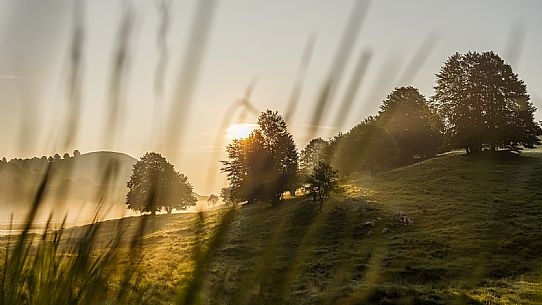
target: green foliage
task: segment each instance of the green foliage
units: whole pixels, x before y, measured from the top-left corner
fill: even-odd
[[[287,129],[285,121],[278,113],[268,110],[260,115],[258,119],[259,129],[254,130],[246,139],[236,139],[226,148],[230,161],[222,161],[223,165],[222,171],[226,172],[230,184],[229,189],[230,197],[233,201],[240,202],[246,201],[252,203],[257,200],[270,201],[274,203],[281,199],[283,192],[295,189],[297,183],[298,165],[298,157],[294,141]]]
[[[140,261],[124,260],[119,252],[119,259],[109,259],[97,281],[86,281],[84,285],[61,286],[71,278],[50,277],[49,295],[69,295],[75,286],[84,296],[103,283],[108,283],[90,299],[73,304],[139,304],[141,298],[151,305],[190,304],[371,304],[539,304],[542,300],[539,268],[542,257],[542,233],[540,229],[542,208],[539,185],[542,173],[541,152],[527,152],[522,155],[501,152],[497,154],[483,153],[473,158],[451,153],[373,177],[361,177],[342,186],[344,195],[330,197],[321,210],[304,198],[294,198],[272,210],[257,205],[228,211],[212,211],[200,214],[187,213],[149,217],[134,217],[101,223],[92,238],[95,251],[89,257],[91,263],[116,243],[109,245],[118,230],[129,232],[142,220],[147,219]],[[61,258],[66,265],[84,251],[70,251],[90,227],[73,228],[62,236],[75,236],[60,248],[55,258],[42,260],[54,262]],[[133,264],[142,268],[127,288],[131,297],[118,297],[124,278],[118,279]],[[416,222],[413,226],[407,226],[396,220],[396,211],[401,211]],[[29,247],[26,263],[43,259],[34,257],[34,249]],[[2,303],[7,304],[62,304],[45,301],[38,303],[34,297],[34,303]],[[44,275],[36,265],[28,265],[39,274]],[[29,282],[20,280],[20,290]]]
[[[0,276],[0,305],[15,304],[21,305],[42,304],[58,305],[65,304],[101,304],[109,297],[112,292],[108,282],[112,280],[112,276],[107,271],[107,266],[112,262],[115,246],[101,254],[93,253],[95,236],[99,224],[94,224],[88,227],[81,239],[77,241],[73,240],[68,244],[69,250],[61,249],[61,241],[64,227],[59,230],[50,232],[47,229],[35,247],[31,244],[37,239],[29,234],[24,234],[18,237],[14,245],[6,250],[3,272]]]
[[[384,101],[382,105],[377,119],[379,124],[386,129],[389,134],[393,137],[399,146],[401,151],[400,160],[404,163],[410,163],[417,158],[425,159],[436,154],[441,145],[441,137],[440,130],[442,123],[438,117],[430,108],[424,96],[419,93],[418,89],[411,87],[401,87],[394,90]]]
[[[174,209],[183,209],[189,206],[195,205],[197,200],[193,195],[192,188],[187,177],[180,173],[175,171],[173,165],[164,158],[160,154],[151,152],[144,155],[133,167],[133,173],[127,185],[130,189],[127,195],[127,204],[130,209],[143,212],[150,212],[154,214],[158,211],[165,209],[169,214]]]
[[[231,196],[230,189],[231,188],[225,187],[221,189],[220,196],[225,204],[228,206],[230,206],[234,204],[235,202]]]
[[[329,197],[331,192],[335,190],[338,184],[337,173],[329,164],[322,161],[319,161],[312,173],[308,176],[306,181],[309,192],[313,197],[314,200],[318,200],[320,203],[320,207]]]
[[[145,282],[154,287],[148,298],[152,304],[172,305],[176,285],[180,282],[186,300],[199,300],[204,304],[447,304],[539,304],[542,300],[539,263],[542,258],[542,233],[539,229],[542,210],[539,183],[542,175],[540,153],[527,152],[522,155],[484,153],[474,158],[456,154],[447,154],[406,167],[389,171],[374,177],[362,177],[341,186],[346,192],[329,198],[321,210],[307,198],[291,199],[273,209],[256,205],[235,209],[231,224],[215,244],[210,241],[225,214],[221,211],[207,211],[200,227],[194,225],[195,214],[160,215],[152,219],[162,224],[146,237],[145,253],[149,259],[144,268]],[[409,227],[396,219],[399,210],[415,221]],[[191,240],[203,240],[200,255],[194,255]]]
[[[533,114],[536,109],[529,100],[525,84],[499,56],[492,52],[470,52],[465,54],[456,53],[448,59],[437,75],[437,82],[433,99],[434,104],[445,123],[445,131],[449,145],[455,148],[465,148],[467,153],[480,151],[486,146],[493,150],[500,148],[518,150],[522,148],[532,148],[541,141],[536,137],[542,134],[542,129],[534,120]]]
[[[304,177],[308,177],[318,165],[320,161],[325,161],[327,158],[329,143],[321,138],[317,138],[311,140],[304,149],[300,152],[300,174]]]
[[[367,171],[372,175],[380,171],[391,168],[397,160],[400,154],[400,148],[392,136],[382,127],[377,124],[374,119],[369,119],[364,122],[360,123],[348,132],[337,139],[335,149],[333,153],[332,165],[337,169],[341,175],[346,176],[358,171]]]

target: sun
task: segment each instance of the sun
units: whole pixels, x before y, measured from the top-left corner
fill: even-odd
[[[237,124],[233,124],[229,127],[226,130],[226,135],[227,139],[231,140],[236,139],[240,139],[247,138],[253,130],[257,128],[258,126],[257,124],[243,123],[239,123]]]

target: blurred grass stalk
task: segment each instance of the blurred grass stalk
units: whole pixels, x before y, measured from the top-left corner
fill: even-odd
[[[30,232],[35,224],[36,216],[41,206],[49,182],[50,165],[41,181],[33,200],[32,206],[28,213],[22,232],[18,235],[10,235],[5,238],[6,244],[3,255],[0,278],[0,305],[37,304],[102,304],[109,299],[116,299],[123,304],[133,304],[132,300],[135,296],[125,291],[121,286],[115,284],[121,271],[115,262],[118,256],[119,243],[123,234],[122,230],[117,230],[114,238],[100,251],[96,246],[97,237],[101,224],[98,219],[99,207],[91,224],[82,229],[80,236],[70,236],[65,232],[66,224],[66,217],[58,229],[52,228],[52,213],[48,220],[42,234],[35,234]],[[135,264],[128,264],[127,270],[122,270],[122,273],[131,275],[129,281],[124,280],[120,283],[127,287],[135,274]],[[137,253],[139,245],[131,246],[130,253]],[[146,218],[142,217],[142,227]],[[135,235],[134,240],[139,238]]]
[[[50,217],[43,232],[38,235],[31,233],[49,181],[50,165],[38,186],[21,235],[5,237],[6,246],[0,256],[0,305],[35,304],[103,304],[116,299],[116,304],[139,304],[144,302],[142,293],[137,291],[141,274],[138,268],[142,259],[141,246],[148,216],[141,217],[135,235],[131,237],[128,256],[129,262],[121,269],[119,248],[123,233],[121,220],[113,238],[105,248],[97,248],[97,237],[101,226],[98,215],[102,208],[98,208],[91,224],[85,227],[80,236],[69,236],[66,232],[66,218],[58,229],[54,229]],[[181,145],[178,136],[182,132],[191,107],[192,97],[198,78],[217,1],[207,0],[199,3],[191,29],[185,55],[181,62],[169,116],[165,121],[166,135],[174,137],[164,139],[175,147]],[[313,107],[310,135],[314,136],[327,114],[326,110],[335,95],[365,18],[370,2],[355,2],[350,18],[346,25],[327,78]],[[122,122],[122,110],[124,106],[124,92],[130,56],[129,42],[131,37],[134,18],[131,10],[127,10],[119,27],[112,67],[108,99],[109,105],[107,127],[104,131],[104,142],[113,143]],[[202,288],[206,272],[213,259],[213,255],[222,244],[226,233],[236,214],[234,208],[224,214],[221,221],[205,244],[200,239],[194,250],[195,265],[190,277],[179,283],[176,304],[193,304],[202,302],[199,295]],[[82,90],[84,27],[82,22],[83,8],[79,5],[75,11],[74,31],[71,46],[70,75],[68,81],[68,97],[71,102],[66,120],[68,131],[62,147],[68,148],[75,140],[81,110]],[[328,216],[328,211],[315,216],[287,268],[284,280],[277,293],[284,299],[301,271],[301,264],[307,257]],[[168,63],[167,36],[170,31],[169,2],[163,1],[159,5],[161,23],[157,45],[160,55],[155,77],[155,91],[158,102],[163,98],[165,69]],[[372,59],[372,53],[367,49],[363,49],[343,100],[343,107],[334,120],[338,124],[344,122],[359,88],[362,84],[367,67]],[[289,102],[286,116],[289,120],[294,116],[314,47],[315,37],[311,36],[306,45]],[[265,275],[256,273],[267,271],[269,258],[273,253],[275,246],[287,232],[282,222],[276,229],[270,244],[265,250],[254,271],[240,281],[248,287]],[[214,144],[220,145],[221,133],[238,110],[242,111],[241,116],[259,113],[249,99],[253,85],[250,85],[244,97],[232,105],[224,115]],[[414,78],[438,40],[436,35],[430,35],[422,44],[420,49],[406,69],[399,81],[409,81]],[[107,181],[115,175],[115,164],[104,164],[108,169],[103,181],[100,194],[96,194],[97,202],[103,202],[103,194],[107,193]],[[376,283],[380,263],[378,255],[373,255],[371,273],[367,275],[369,283]],[[217,166],[210,164],[208,174],[209,184],[213,186]],[[198,214],[195,225],[199,235],[204,229],[203,214]],[[163,104],[156,103],[155,122],[159,122]],[[357,301],[366,297],[365,290],[351,297]],[[249,295],[239,295],[235,298],[243,302],[250,299]],[[349,271],[349,266],[340,266],[344,270]]]

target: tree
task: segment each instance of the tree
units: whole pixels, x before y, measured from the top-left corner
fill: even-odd
[[[207,201],[209,205],[209,202],[213,207],[218,203],[219,197],[213,194],[211,194],[208,199]]]
[[[416,158],[427,158],[435,155],[441,145],[441,137],[440,130],[442,124],[437,115],[433,112],[424,96],[419,93],[418,89],[409,86],[407,87],[396,88],[382,103],[378,116],[378,121],[380,125],[384,127],[397,143],[401,150],[400,160],[404,163],[409,163]]]
[[[287,129],[286,123],[282,117],[276,112],[268,110],[259,116],[258,121],[263,136],[265,149],[269,151],[268,166],[270,175],[267,180],[267,195],[273,204],[281,199],[284,192],[289,190],[292,195],[295,195],[295,190],[298,185],[298,153],[292,136]]]
[[[306,181],[308,189],[314,200],[318,200],[320,203],[320,209],[323,203],[329,198],[331,192],[336,189],[337,185],[337,173],[327,162],[319,161],[317,165],[314,169],[312,173],[308,176]]]
[[[368,171],[371,176],[380,171],[391,168],[395,163],[400,154],[400,148],[394,139],[383,127],[379,126],[373,118],[369,118],[356,126],[337,140],[336,148],[333,157],[333,164],[338,170],[341,175],[347,176],[354,172],[361,171]]]
[[[247,138],[234,140],[227,148],[229,161],[222,161],[223,166],[222,171],[226,173],[230,183],[229,192],[232,200],[239,202],[246,201],[249,205],[257,200],[268,200],[273,204],[280,200],[284,192],[293,190],[297,187],[298,158],[297,151],[292,136],[287,130],[285,121],[278,113],[268,110],[260,115],[258,119],[259,128],[254,130]]]
[[[60,155],[58,154],[59,153],[55,154],[53,158],[54,158],[54,161],[60,161],[62,159]]]
[[[230,161],[222,161],[223,165],[222,171],[227,173],[227,176],[230,183],[229,188],[229,196],[232,201],[237,202],[247,201],[249,205],[259,198],[263,198],[264,186],[263,179],[266,179],[270,157],[270,152],[266,150],[264,140],[260,130],[254,130],[246,139],[235,139],[227,146],[227,150]]]
[[[224,203],[229,206],[234,204],[235,202],[232,198],[230,194],[230,188],[226,187],[225,187],[221,189],[220,196],[221,196]]]
[[[81,155],[80,151],[76,149],[76,150],[73,151],[73,156],[75,157],[79,157]]]
[[[66,160],[70,158],[70,157],[69,153],[65,153],[63,156],[63,159]]]
[[[186,176],[180,173],[175,171],[173,165],[158,153],[151,152],[146,154],[134,165],[132,175],[127,185],[129,189],[126,203],[130,209],[142,212],[149,212],[153,215],[158,211],[165,209],[169,215],[173,209],[183,209],[189,206],[195,205],[197,200],[193,195],[192,188]]]
[[[313,171],[319,163],[321,161],[326,161],[326,156],[327,150],[329,146],[329,143],[321,138],[317,138],[311,140],[304,149],[300,152],[300,174],[304,177],[308,177]]]
[[[494,150],[501,148],[516,150],[523,148],[531,148],[540,143],[538,137],[542,132],[541,126],[534,121],[535,108],[529,100],[525,84],[499,56],[492,52],[470,52],[465,54],[456,53],[448,59],[437,75],[436,93],[433,97],[433,102],[445,124],[445,135],[451,147],[464,148],[468,154],[481,151],[485,147]]]

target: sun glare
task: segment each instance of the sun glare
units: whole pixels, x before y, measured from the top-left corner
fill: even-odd
[[[227,138],[228,140],[239,139],[247,138],[254,129],[258,126],[257,124],[241,123],[239,124],[234,124],[227,128],[226,133]]]

